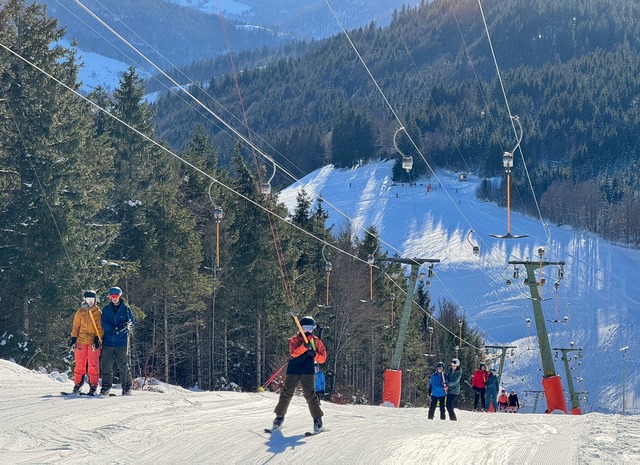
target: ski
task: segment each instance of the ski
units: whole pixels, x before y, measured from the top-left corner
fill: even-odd
[[[99,395],[97,394],[91,394],[83,392],[75,393],[71,392],[61,391],[60,394],[64,396],[84,396],[99,397]],[[115,394],[111,394],[109,395],[114,395],[115,397]]]
[[[308,437],[316,435],[321,433],[327,430],[323,429],[317,432],[306,432],[304,433],[306,437]]]

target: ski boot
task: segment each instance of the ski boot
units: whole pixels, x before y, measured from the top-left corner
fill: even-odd
[[[131,394],[131,388],[123,388],[121,396],[130,396]]]
[[[275,431],[280,429],[284,421],[284,416],[276,416],[276,417],[273,421],[272,427],[272,431]]]
[[[91,385],[90,383],[90,389],[88,393],[89,396],[94,396],[96,392],[97,388],[97,385]]]
[[[80,394],[80,389],[82,385],[82,383],[78,384],[75,384],[73,390],[72,389],[72,394]]]
[[[101,390],[99,395],[102,396],[108,396],[110,391],[110,389],[108,388],[104,388],[104,386]]]
[[[313,430],[313,434],[317,434],[323,431],[324,430],[323,425],[322,417],[318,417],[314,419]]]

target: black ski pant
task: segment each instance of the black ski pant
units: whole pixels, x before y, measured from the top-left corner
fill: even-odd
[[[298,384],[302,384],[303,393],[308,405],[312,418],[318,418],[324,416],[320,406],[320,401],[315,391],[315,374],[306,375],[292,374],[287,374],[282,392],[280,393],[279,401],[274,410],[276,416],[285,416]]]
[[[478,401],[480,400],[481,402],[482,409],[486,409],[485,394],[486,388],[482,387],[484,388],[473,387],[474,391],[474,409],[477,409],[478,405]]]
[[[102,389],[110,390],[113,384],[114,363],[117,365],[119,377],[121,382],[123,391],[130,390],[132,386],[132,378],[131,376],[127,358],[127,347],[113,347],[103,346],[101,354],[101,361]]]
[[[440,418],[442,420],[446,420],[445,407],[445,397],[441,397],[431,396],[431,401],[428,413],[428,419],[434,419],[434,416],[436,408],[439,402]]]
[[[459,396],[460,395],[454,394],[452,394],[448,393],[446,399],[446,409],[449,414],[449,419],[452,421],[456,421],[457,419],[456,415],[454,411],[454,408],[457,404],[457,400]]]

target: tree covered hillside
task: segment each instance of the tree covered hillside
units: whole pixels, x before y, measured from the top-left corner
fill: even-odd
[[[518,115],[524,127],[523,152],[538,196],[547,194],[542,213],[554,220],[592,229],[612,239],[638,244],[631,212],[636,210],[637,185],[626,174],[629,166],[635,166],[637,155],[635,145],[640,126],[639,99],[640,4],[630,0],[573,0],[562,2],[512,0],[490,1],[481,2],[512,114]],[[397,12],[390,26],[383,29],[374,25],[349,32],[349,36],[388,101],[427,160],[437,166],[494,176],[502,173],[501,154],[516,144],[483,22],[483,16],[476,1],[437,1]],[[246,69],[237,76],[250,128],[265,140],[260,146],[294,173],[307,172],[328,162],[345,167],[367,158],[397,155],[391,139],[399,125],[344,34],[314,44],[300,57],[284,59],[259,69]],[[186,134],[195,125],[202,124],[216,146],[230,147],[235,141],[174,94],[158,100],[158,132],[176,147],[184,147]],[[212,78],[206,90],[192,89],[194,95],[244,134],[235,78],[225,76]],[[595,188],[597,217],[586,221],[583,215],[561,216],[556,201],[565,186],[578,186],[578,190]],[[527,211],[535,207],[521,161],[516,163],[514,180],[522,198],[515,207]],[[429,171],[419,155],[412,152],[416,161],[410,177],[397,168],[396,179],[408,180]],[[504,193],[487,191],[482,194],[493,200],[504,198]],[[595,202],[571,196],[572,202]],[[402,150],[412,150],[401,139]]]

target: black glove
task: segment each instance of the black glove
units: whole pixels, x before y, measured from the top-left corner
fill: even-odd
[[[303,345],[306,349],[310,350],[308,349],[312,349],[312,347],[310,343],[304,343]]]
[[[93,347],[93,350],[97,350],[100,346],[100,340],[98,336],[95,336],[94,339],[92,347]]]
[[[77,340],[77,337],[71,337],[69,344],[70,349],[71,348],[74,348],[76,344]]]
[[[308,351],[307,349],[306,355],[310,357],[311,358],[315,358],[316,353],[315,350],[311,349],[309,349]]]

